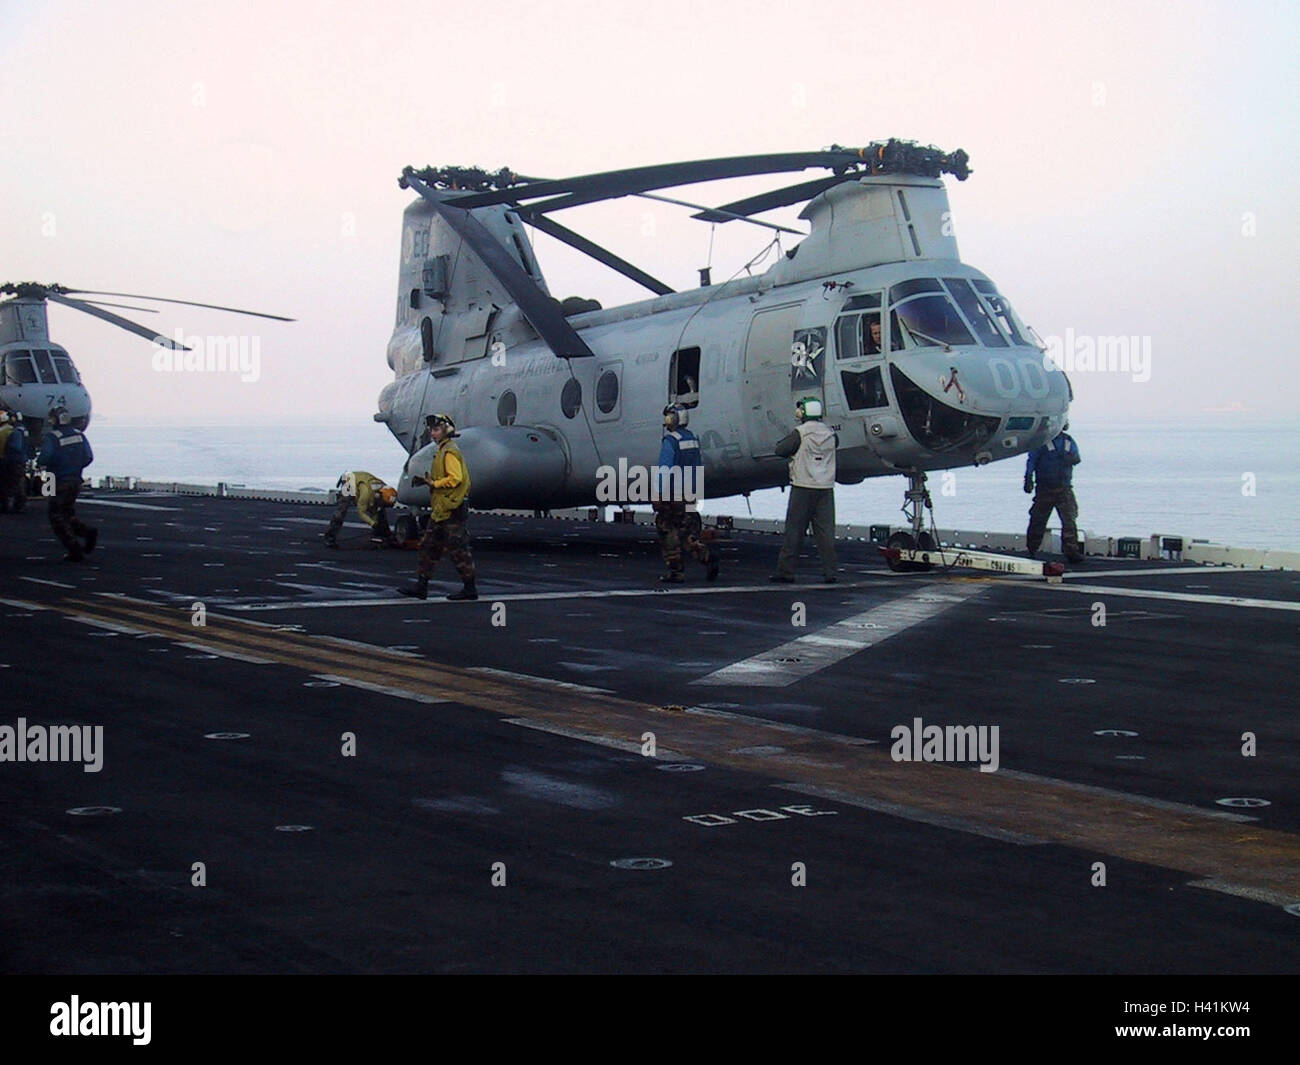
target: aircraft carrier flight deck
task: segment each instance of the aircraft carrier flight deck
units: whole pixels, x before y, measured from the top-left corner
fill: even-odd
[[[154,492],[90,492],[78,504],[101,537],[84,564],[63,563],[41,505],[0,520],[0,673],[8,726],[102,725],[101,764],[29,761],[0,764],[3,957],[8,973],[870,972],[875,973],[1294,973],[1300,953],[1300,738],[1294,698],[1300,574],[1093,557],[1059,582],[954,570],[893,574],[870,542],[840,542],[839,584],[823,585],[809,542],[796,585],[769,584],[778,538],[740,530],[718,540],[722,573],[714,584],[688,559],[687,583],[664,587],[652,528],[475,513],[470,524],[480,600],[463,604],[440,598],[460,585],[445,558],[423,603],[394,592],[415,574],[415,552],[370,549],[364,527],[350,519],[339,550],[324,549],[325,507]]]

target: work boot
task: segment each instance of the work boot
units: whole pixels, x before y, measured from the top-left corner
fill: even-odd
[[[769,576],[768,581],[776,583],[795,583],[795,578],[792,576],[788,576],[778,573]]]
[[[84,560],[85,555],[82,549],[79,545],[74,544],[68,551],[64,557],[63,561],[68,562],[80,562]]]
[[[679,572],[672,572],[662,575],[658,579],[660,583],[684,583],[684,574]]]
[[[830,584],[838,583],[838,577],[833,574],[829,575],[825,575],[823,578],[823,583]]]
[[[86,554],[93,552],[97,543],[98,536],[98,532],[97,528],[89,528],[84,537],[85,543],[84,550]]]
[[[428,591],[428,576],[418,576],[415,582],[398,588],[398,592],[402,595],[423,600],[427,599]]]
[[[324,546],[328,548],[338,548],[338,542],[336,537],[327,534],[324,538]]]
[[[710,559],[707,570],[707,580],[711,582],[715,581],[718,577],[720,566],[719,560],[715,556]]]
[[[446,596],[446,599],[453,601],[477,600],[478,596],[476,591],[475,580],[472,578],[464,582],[463,588],[458,592],[452,593]]]

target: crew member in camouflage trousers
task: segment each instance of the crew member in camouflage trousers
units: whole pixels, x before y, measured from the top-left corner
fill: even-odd
[[[1071,563],[1081,563],[1084,557],[1078,538],[1077,524],[1078,506],[1072,487],[1073,467],[1081,461],[1078,445],[1067,432],[1068,422],[1056,437],[1028,455],[1023,491],[1035,494],[1029,513],[1029,523],[1026,536],[1026,544],[1030,557],[1035,557],[1043,539],[1052,510],[1056,510],[1061,520],[1061,538],[1063,552]]]
[[[656,530],[663,558],[668,571],[659,581],[667,583],[684,582],[684,550],[707,568],[707,580],[714,581],[718,575],[719,563],[702,538],[702,521],[697,508],[701,491],[703,466],[697,437],[687,428],[688,410],[672,403],[663,410],[664,430],[658,462],[660,482],[658,500],[653,503]]]
[[[427,598],[428,582],[437,563],[445,553],[449,556],[463,582],[463,589],[447,596],[449,600],[477,600],[475,565],[470,551],[467,525],[470,478],[463,457],[453,441],[456,431],[453,419],[447,414],[438,414],[432,421],[432,440],[439,444],[428,477],[412,476],[411,484],[429,486],[431,490],[431,513],[429,523],[419,543],[417,581],[398,590],[401,594],[422,599]]]
[[[75,512],[75,503],[82,484],[81,473],[93,460],[93,453],[84,432],[74,427],[66,410],[60,407],[50,411],[51,426],[44,435],[38,463],[55,481],[55,491],[49,502],[49,520],[55,535],[68,551],[64,561],[80,562],[96,546],[98,531],[81,522]]]

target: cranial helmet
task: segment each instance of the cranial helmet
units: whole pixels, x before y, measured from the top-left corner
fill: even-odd
[[[664,426],[670,430],[673,430],[686,427],[689,422],[689,415],[687,409],[677,404],[670,404],[663,409]]]
[[[808,396],[798,400],[796,404],[796,412],[800,420],[810,420],[822,418],[824,412],[821,400],[815,397]]]
[[[58,406],[51,409],[49,413],[49,419],[52,424],[58,427],[64,427],[71,424],[71,417],[65,407]]]
[[[427,423],[432,427],[441,425],[448,430],[449,435],[455,435],[456,431],[456,426],[454,420],[450,414],[446,413],[439,413],[430,416],[426,419]]]
[[[385,486],[380,490],[379,495],[382,504],[386,506],[391,506],[397,501],[397,490],[390,486]]]
[[[4,410],[0,410],[0,425],[8,424],[10,420],[10,415],[8,411]]]

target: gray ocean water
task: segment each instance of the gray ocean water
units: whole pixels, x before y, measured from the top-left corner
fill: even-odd
[[[1230,419],[1195,425],[1116,425],[1073,431],[1084,459],[1074,478],[1082,528],[1095,535],[1140,536],[1163,532],[1241,546],[1300,549],[1300,423],[1245,425]],[[271,425],[167,425],[117,424],[99,419],[89,428],[97,458],[89,473],[213,484],[221,481],[255,487],[330,489],[344,470],[365,469],[395,483],[406,455],[382,426],[368,421]],[[938,527],[1024,532],[1029,498],[1021,492],[1024,457],[955,470],[946,482],[942,473],[931,474],[930,484]],[[889,477],[837,488],[837,520],[862,523],[901,523],[903,477]],[[705,512],[783,518],[786,496],[775,488],[751,496],[707,501]]]

